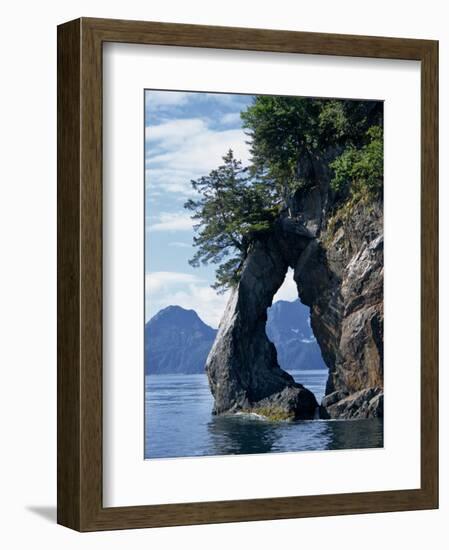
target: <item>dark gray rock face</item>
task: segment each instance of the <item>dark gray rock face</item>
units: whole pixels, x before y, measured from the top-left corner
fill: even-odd
[[[333,216],[329,191],[329,175],[317,165],[317,185],[298,192],[292,205],[270,234],[260,238],[251,248],[242,270],[242,276],[229,301],[213,347],[208,357],[206,368],[217,414],[275,406],[292,418],[311,418],[314,414],[314,400],[309,391],[293,381],[292,377],[279,367],[275,348],[265,335],[266,312],[290,265],[293,269],[299,297],[304,304],[310,307],[312,328],[329,371],[326,394],[319,413],[325,418],[365,418],[383,415],[383,211],[381,202],[365,206],[362,201],[354,205],[345,217]],[[289,399],[293,387],[298,396],[298,401]],[[331,402],[325,400],[332,394]]]
[[[288,266],[276,243],[276,236],[272,235],[263,241],[255,243],[245,263],[240,281],[237,287],[232,293],[219,328],[217,336],[207,361],[206,368],[210,386],[215,400],[214,411],[217,414],[242,411],[253,411],[275,418],[313,418],[318,405],[314,396],[310,391],[294,381],[293,377],[279,367],[277,360],[276,348],[267,338],[265,328],[267,317],[267,308],[272,304],[272,298],[283,282]]]
[[[383,417],[383,390],[379,387],[373,387],[350,394],[342,391],[334,392],[324,397],[320,409],[320,415],[324,418],[328,418],[349,419]]]
[[[311,307],[311,323],[316,338],[320,345],[324,359],[329,368],[329,376],[326,389],[327,395],[339,392],[358,395],[356,403],[351,409],[360,408],[360,414],[352,412],[350,416],[344,412],[347,401],[340,408],[335,406],[328,413],[333,418],[383,416],[379,411],[383,405],[383,399],[379,399],[379,408],[365,407],[363,402],[371,400],[369,390],[383,391],[383,221],[381,205],[374,205],[369,209],[359,204],[353,210],[350,217],[341,223],[326,228],[320,235],[320,239],[311,243],[307,252],[298,261],[295,271],[295,278],[302,301]],[[359,395],[363,390],[368,393]]]

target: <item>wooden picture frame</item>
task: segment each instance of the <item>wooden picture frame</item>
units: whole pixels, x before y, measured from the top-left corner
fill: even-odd
[[[365,513],[438,508],[438,211],[438,42],[426,40],[372,37],[146,22],[82,18],[58,26],[58,515],[58,523],[80,531],[152,527]],[[421,61],[421,213],[422,219],[421,254],[421,489],[209,502],[104,508],[102,500],[102,46],[103,42],[116,42],[326,55],[412,60]]]

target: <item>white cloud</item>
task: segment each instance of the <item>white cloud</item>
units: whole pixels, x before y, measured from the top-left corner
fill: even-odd
[[[217,328],[225,309],[230,293],[218,294],[210,286],[206,280],[194,274],[181,272],[160,271],[146,274],[145,281],[146,311],[146,320],[150,319],[160,310],[171,305],[177,305],[187,309],[194,309],[203,321],[212,327]],[[279,300],[293,301],[298,298],[296,285],[293,279],[293,272],[290,268],[283,283],[273,299],[273,303]]]
[[[145,128],[145,137],[149,147],[156,142],[161,142],[157,144],[165,149],[178,146],[191,137],[207,131],[205,123],[202,119],[195,118],[197,119],[175,119],[156,125],[150,125]]]
[[[176,106],[183,106],[190,101],[215,102],[225,106],[232,106],[240,103],[241,95],[228,93],[220,93],[194,92],[162,90],[146,90],[146,104],[147,108],[162,108]]]
[[[156,272],[150,272],[145,274],[145,284],[146,292],[158,292],[170,286],[174,286],[189,283],[200,283],[204,280],[195,275],[187,273],[164,271],[160,271]]]
[[[167,272],[146,273],[145,282],[146,310],[147,320],[154,316],[160,310],[171,305],[177,305],[187,309],[194,309],[203,321],[212,327],[217,328],[229,297],[229,293],[219,295],[201,278],[189,273]]]
[[[192,188],[190,182],[194,177],[191,171],[171,168],[151,168],[147,168],[145,173],[146,187],[146,192],[150,195],[159,196],[165,192],[168,192],[184,198],[192,195]]]
[[[169,245],[170,246],[181,248],[191,248],[192,245],[187,243],[178,241],[173,241],[175,242],[170,242]]]
[[[227,113],[223,115],[220,122],[223,124],[236,124],[240,126],[241,122],[240,112],[230,112],[232,113]]]
[[[203,321],[212,327],[217,328],[225,309],[230,293],[228,292],[222,295],[217,294],[215,290],[210,287],[208,282],[200,277],[190,273],[161,271],[146,274],[145,281],[146,311],[146,320],[150,319],[160,310],[171,305],[177,305],[187,309],[194,309]],[[274,297],[273,302],[280,300],[292,301],[298,298],[297,290],[293,278],[293,272],[290,268],[284,282]]]
[[[146,105],[151,108],[160,107],[180,105],[184,105],[189,99],[189,93],[185,92],[169,91],[159,91],[147,90],[146,95]]]
[[[227,92],[221,93],[217,92],[213,93],[205,93],[201,92],[196,94],[198,99],[205,101],[212,101],[217,102],[222,105],[227,107],[240,106],[241,108],[241,104],[242,94],[225,93]]]
[[[245,141],[247,137],[241,129],[230,129],[230,130],[218,131],[207,130],[193,134],[187,139],[179,139],[183,143],[178,143],[178,147],[160,153],[150,157],[149,162],[150,167],[155,165],[160,168],[163,165],[178,169],[187,170],[194,174],[199,174],[204,175],[224,162],[222,158],[230,148],[234,151],[234,156],[245,163],[249,161],[249,149]]]
[[[229,149],[233,150],[236,158],[242,160],[243,164],[247,164],[250,156],[247,138],[243,130],[238,128],[222,130],[213,130],[207,124],[207,119],[176,119],[146,128],[146,180],[148,188],[157,189],[186,196],[191,195],[192,191],[190,181],[207,174],[223,162],[222,158]]]
[[[298,291],[295,282],[293,278],[293,269],[289,268],[283,283],[273,298],[273,303],[280,300],[291,301],[298,299]]]
[[[156,221],[152,223],[147,224],[147,230],[154,231],[191,231],[193,227],[193,221],[191,218],[189,213],[178,213],[162,212],[156,217]]]

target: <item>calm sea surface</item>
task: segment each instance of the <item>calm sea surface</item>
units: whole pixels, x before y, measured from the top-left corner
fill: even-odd
[[[383,423],[381,419],[328,421],[324,420],[289,422],[271,422],[247,415],[231,416],[214,416],[210,413],[214,404],[205,375],[147,375],[145,382],[145,458],[159,458],[297,451],[370,448],[383,446]],[[290,371],[294,378],[312,391],[319,403],[324,393],[327,376],[327,370],[313,371]]]

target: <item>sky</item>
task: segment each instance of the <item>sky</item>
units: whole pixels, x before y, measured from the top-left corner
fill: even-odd
[[[192,189],[190,181],[205,175],[222,163],[222,158],[230,148],[234,151],[234,155],[246,165],[250,157],[248,141],[241,124],[240,112],[252,103],[253,97],[248,95],[146,90],[145,95],[145,316],[147,321],[162,309],[170,305],[178,305],[187,309],[194,309],[203,321],[216,329],[230,293],[220,294],[210,287],[214,280],[215,266],[191,267],[188,262],[195,252],[192,242],[194,233],[191,213],[184,208],[184,202],[190,197],[198,196]],[[298,297],[291,271],[274,299],[294,300]]]

